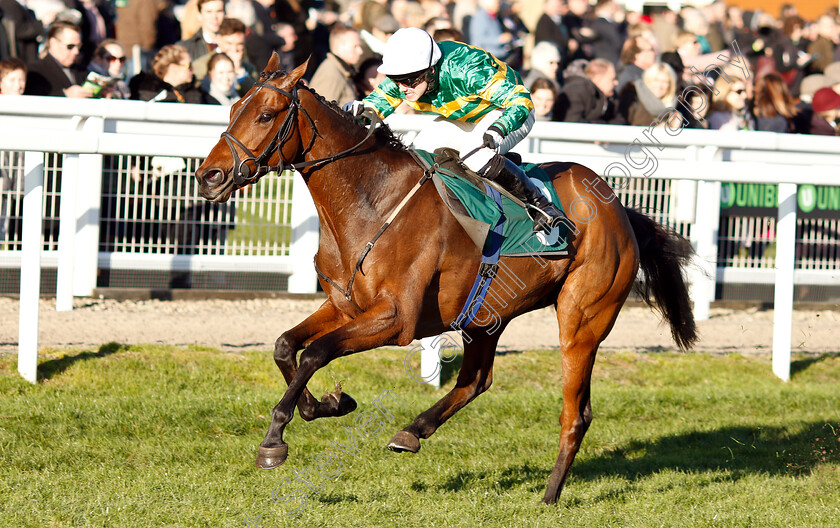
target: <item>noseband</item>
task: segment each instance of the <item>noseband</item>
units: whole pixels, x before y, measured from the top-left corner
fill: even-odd
[[[303,168],[330,163],[356,150],[373,135],[377,126],[381,121],[373,110],[367,110],[362,114],[371,120],[367,135],[360,142],[349,149],[328,157],[299,163],[290,163],[282,158],[282,153],[278,153],[280,165],[268,165],[267,162],[273,154],[279,150],[291,135],[299,110],[307,119],[313,133],[307,146],[302,153],[306,155],[319,135],[314,121],[303,106],[297,92],[301,85],[296,83],[290,92],[280,89],[269,82],[286,72],[276,71],[269,74],[260,73],[262,80],[255,84],[255,88],[244,101],[239,111],[221,136],[229,146],[233,159],[233,181],[239,188],[255,183],[265,174],[271,172],[281,172],[289,169],[297,171]],[[290,102],[285,118],[270,142],[259,155],[255,154],[230,132],[232,128],[256,94],[263,88],[268,88],[288,98]],[[240,159],[236,146],[243,151],[247,157]]]

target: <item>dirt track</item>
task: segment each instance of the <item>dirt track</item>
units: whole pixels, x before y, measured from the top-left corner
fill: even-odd
[[[73,312],[56,312],[53,300],[42,300],[40,309],[39,344],[41,348],[96,348],[110,342],[126,344],[153,343],[180,345],[205,345],[231,351],[242,350],[272,350],[275,338],[314,311],[322,301],[277,299],[176,301],[126,301],[77,299]],[[696,350],[718,353],[740,352],[745,354],[771,356],[773,311],[752,310],[713,309],[711,320],[699,322],[701,337]],[[667,327],[660,323],[658,316],[646,308],[624,308],[602,350],[658,351],[675,349]],[[824,310],[820,311],[798,311],[794,313],[793,350],[813,354],[840,351],[836,332],[840,319],[840,312]],[[552,309],[544,309],[523,316],[512,322],[501,338],[500,350],[520,350],[558,347],[557,322]],[[0,298],[0,354],[17,352],[19,311],[17,299]]]

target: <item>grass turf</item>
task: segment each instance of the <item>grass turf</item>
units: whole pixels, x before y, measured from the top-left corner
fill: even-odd
[[[96,351],[46,352],[40,366],[43,382],[33,387],[16,376],[14,357],[0,358],[0,526],[27,527],[129,526],[134,527],[320,526],[681,527],[818,527],[838,526],[840,508],[840,355],[798,358],[790,383],[777,381],[766,362],[737,355],[608,353],[596,360],[592,395],[595,418],[556,507],[539,502],[556,456],[561,402],[559,351],[528,351],[497,356],[494,386],[448,422],[415,455],[390,453],[383,447],[393,434],[444,394],[414,381],[403,369],[405,350],[377,350],[338,360],[316,375],[310,385],[316,396],[340,382],[360,407],[349,416],[305,422],[296,417],[286,430],[291,455],[283,467],[263,472],[253,465],[256,447],[266,432],[271,410],[286,387],[268,352],[223,353],[213,349],[108,345]],[[448,388],[453,384],[458,358],[443,371]]]

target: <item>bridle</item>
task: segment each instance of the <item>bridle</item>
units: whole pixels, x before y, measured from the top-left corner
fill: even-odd
[[[283,159],[281,149],[292,133],[294,124],[300,111],[306,117],[312,131],[309,143],[303,151],[302,156],[309,152],[319,134],[313,119],[302,105],[298,93],[301,83],[296,83],[290,92],[279,88],[269,83],[274,79],[287,73],[279,70],[268,74],[264,72],[260,74],[261,81],[255,84],[252,92],[246,97],[237,114],[221,136],[229,146],[233,159],[233,182],[240,188],[257,182],[261,177],[270,172],[281,172],[287,170],[299,171],[304,168],[326,164],[341,158],[355,151],[373,135],[376,127],[382,122],[373,110],[366,110],[363,115],[371,120],[366,136],[358,143],[349,149],[328,157],[293,164]],[[271,140],[258,156],[230,132],[255,95],[263,88],[268,88],[284,96],[290,100],[284,120]],[[267,161],[277,151],[280,165],[268,165]],[[240,160],[237,146],[246,156]]]

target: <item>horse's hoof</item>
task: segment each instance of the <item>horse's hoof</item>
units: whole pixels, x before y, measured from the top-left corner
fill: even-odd
[[[273,469],[283,464],[287,458],[288,452],[288,444],[284,444],[279,447],[269,447],[259,446],[256,464],[260,469]]]
[[[406,431],[398,431],[387,445],[387,448],[392,451],[399,452],[406,452],[417,453],[421,447],[419,439],[414,435]]]
[[[357,402],[348,394],[341,392],[340,385],[335,392],[325,394],[321,401],[321,412],[323,416],[340,417],[348,414],[354,411],[357,407]]]

